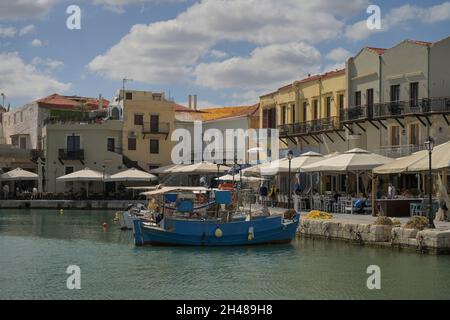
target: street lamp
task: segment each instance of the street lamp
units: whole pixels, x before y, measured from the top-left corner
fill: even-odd
[[[2,93],[0,95],[2,98],[2,107],[5,108],[4,105],[5,99],[5,95],[6,94]]]
[[[428,140],[424,142],[427,152],[428,150],[429,156],[429,173],[428,171],[429,179],[429,194],[428,211],[428,215],[429,223],[428,227],[433,229],[435,228],[432,209],[432,154],[434,147],[435,142],[433,138],[429,136]]]
[[[287,156],[289,163],[289,168],[288,185],[288,209],[291,209],[292,198],[291,189],[291,162],[294,156],[292,149],[291,151],[290,149],[287,155]]]

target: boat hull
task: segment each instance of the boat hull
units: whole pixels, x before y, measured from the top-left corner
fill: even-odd
[[[293,240],[296,234],[299,222],[299,215],[297,214],[292,221],[284,221],[281,216],[259,218],[249,221],[241,220],[228,223],[220,223],[212,221],[199,221],[179,220],[175,219],[165,221],[165,225],[164,229],[147,225],[143,220],[134,220],[134,233],[136,246],[150,245],[159,246],[240,246],[289,243]]]

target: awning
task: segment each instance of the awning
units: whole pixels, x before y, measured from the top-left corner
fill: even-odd
[[[16,168],[16,169],[10,171],[2,174],[0,177],[0,180],[7,181],[37,181],[39,178],[38,174],[24,170],[20,168]]]
[[[361,149],[353,149],[344,153],[328,159],[323,160],[301,168],[300,172],[348,172],[367,171],[379,166],[393,161],[393,159]]]
[[[115,174],[110,176],[106,179],[104,179],[108,182],[147,182],[154,181],[158,179],[155,175],[142,171],[133,168],[126,170]]]

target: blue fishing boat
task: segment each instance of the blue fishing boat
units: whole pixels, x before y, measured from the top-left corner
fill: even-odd
[[[156,223],[140,219],[134,219],[134,234],[136,246],[150,245],[161,246],[235,246],[288,243],[294,239],[299,223],[300,217],[299,213],[291,212],[286,215],[266,215],[254,216],[249,212],[236,215],[231,212],[217,209],[216,217],[192,217],[194,207],[193,202],[182,193],[178,195],[177,206],[177,214],[166,216],[162,213]],[[217,205],[223,207],[231,204],[233,200],[232,191],[215,191],[215,200]],[[169,191],[162,189],[147,194],[152,196],[169,192],[174,193],[174,188]],[[184,192],[182,188],[176,191]]]

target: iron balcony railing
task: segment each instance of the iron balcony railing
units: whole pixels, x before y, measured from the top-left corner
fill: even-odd
[[[341,122],[345,123],[352,122],[356,122],[370,120],[381,120],[391,118],[399,118],[407,116],[415,116],[420,115],[425,116],[435,114],[450,114],[450,97],[444,97],[442,98],[426,98],[418,100],[400,101],[387,102],[374,104],[373,106],[355,106],[344,109],[341,113]]]
[[[59,159],[64,160],[84,160],[84,150],[82,149],[75,150],[59,149]]]
[[[145,134],[169,134],[170,132],[170,123],[157,123],[159,124],[151,123],[144,123],[142,127],[143,127],[143,129],[142,133]]]
[[[401,146],[387,146],[381,147],[375,150],[375,153],[388,157],[393,158],[398,158],[408,156],[416,152],[420,151],[425,150],[425,146],[423,145],[405,145]]]
[[[337,117],[330,117],[328,118],[319,119],[305,122],[289,124],[282,125],[278,127],[279,131],[280,137],[306,135],[315,134],[337,130],[341,128]]]

